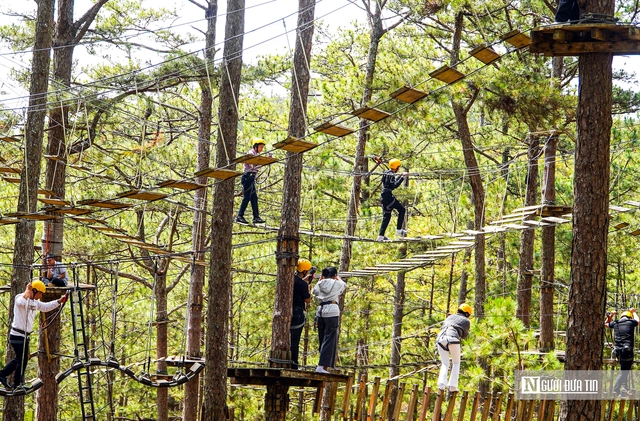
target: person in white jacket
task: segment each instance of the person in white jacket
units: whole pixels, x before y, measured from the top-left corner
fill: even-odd
[[[9,341],[15,352],[15,357],[4,367],[0,371],[0,382],[5,388],[10,389],[18,387],[22,384],[23,377],[29,356],[29,337],[33,328],[34,320],[37,311],[48,312],[57,308],[66,301],[68,295],[64,295],[57,300],[45,303],[40,301],[47,288],[42,281],[37,280],[26,286],[25,292],[21,295],[16,296],[14,307],[14,315],[9,337]],[[15,371],[13,387],[10,387],[7,381],[7,377]]]
[[[334,367],[336,357],[340,311],[338,304],[340,297],[346,288],[346,283],[338,277],[336,267],[329,267],[322,270],[322,278],[315,286],[312,292],[318,301],[318,306],[316,312],[317,327],[319,342],[320,356],[316,372],[323,373],[330,373],[325,369]]]

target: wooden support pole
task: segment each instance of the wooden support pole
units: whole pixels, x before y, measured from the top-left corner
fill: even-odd
[[[447,403],[447,410],[445,414],[445,421],[452,421],[453,414],[453,410],[455,406],[455,403],[458,392],[452,392],[454,393],[450,393],[450,396]]]
[[[367,414],[367,421],[375,421],[376,417],[375,416],[375,410],[376,406],[380,382],[380,377],[375,377],[371,392],[369,406]]]
[[[380,420],[386,420],[389,405],[390,401],[391,391],[393,387],[394,382],[390,380],[388,380],[386,384],[385,389],[381,411]]]
[[[415,384],[412,389],[408,408],[406,417],[406,421],[414,421],[417,400],[418,394],[418,386],[419,385]]]
[[[544,420],[545,412],[547,401],[545,400],[541,400],[541,401],[538,408],[538,420],[542,421]]]
[[[343,416],[343,420],[346,421],[348,418],[350,402],[350,398],[352,390],[354,379],[355,374],[350,376],[349,377],[345,387],[345,391],[343,399],[343,405],[342,410]]]
[[[331,382],[330,385],[329,392],[330,390],[329,409],[329,410],[332,415],[335,411],[337,397],[338,387],[338,383],[336,382]]]
[[[316,394],[314,404],[314,408],[313,412],[315,413],[319,413],[321,409],[322,403],[323,392],[325,384],[325,382],[323,382],[323,384],[316,389]]]
[[[480,398],[480,392],[476,392],[473,403],[470,417],[470,421],[475,421],[476,419],[479,404]]]
[[[468,399],[468,391],[464,391],[462,397],[460,404],[460,406],[458,416],[458,421],[463,421],[466,409],[466,407]],[[509,420],[509,418],[505,418],[505,420]]]
[[[556,402],[554,401],[550,401],[549,406],[547,410],[547,416],[545,420],[546,421],[554,421],[555,417],[554,418],[555,406]]]
[[[496,402],[494,406],[492,421],[499,421],[500,419],[500,414],[502,403],[503,396],[502,392],[497,394]]]
[[[532,421],[533,418],[534,408],[535,401],[532,400],[528,402],[527,409],[527,414],[525,418],[523,418],[527,421]]]
[[[394,411],[391,421],[399,421],[399,416],[402,405],[404,392],[405,388],[405,383],[400,383],[399,385],[398,392],[396,398],[396,400],[393,405]]]
[[[419,421],[425,421],[427,412],[429,408],[430,398],[431,387],[426,387],[424,390],[423,394],[422,403],[422,407],[420,413]]]
[[[491,407],[494,397],[493,393],[491,393],[485,400],[484,402],[482,414],[481,421],[487,421]]]
[[[361,420],[362,414],[363,403],[366,386],[366,377],[363,373],[360,378],[359,386],[356,403],[356,409],[355,420]]]
[[[444,396],[444,390],[440,389],[439,389],[437,393],[432,420],[433,421],[440,421],[440,416],[442,403]]]
[[[511,413],[513,409],[514,397],[513,393],[508,395],[507,405],[505,411],[504,419],[506,420],[510,420],[511,418]]]
[[[627,416],[626,417],[627,421],[631,421],[633,418],[633,408],[637,405],[638,401],[634,400],[630,400],[629,405],[627,412]]]
[[[608,402],[609,412],[608,417],[608,421],[613,421],[614,410],[615,402],[617,401],[613,400],[610,400],[605,402]]]

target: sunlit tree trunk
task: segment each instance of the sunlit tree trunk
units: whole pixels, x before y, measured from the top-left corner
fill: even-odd
[[[210,144],[212,117],[214,72],[215,42],[217,15],[217,0],[207,1],[206,7],[203,7],[207,21],[207,29],[205,36],[204,70],[200,84],[201,94],[199,115],[196,171],[200,171],[209,167],[210,161]],[[206,272],[205,267],[197,264],[192,267],[190,282],[188,305],[187,347],[186,352],[188,358],[198,359],[202,357],[201,345],[203,329],[203,291]],[[206,243],[207,188],[200,188],[194,194],[194,222],[192,230],[192,241],[195,261],[204,260],[204,251]],[[183,420],[196,420],[198,412],[200,377],[198,376],[185,384],[183,415]],[[195,182],[204,186],[207,182],[207,177],[196,177]]]
[[[206,347],[205,351],[207,366],[203,379],[204,385],[204,394],[201,421],[228,419],[227,394],[228,322],[231,291],[232,231],[234,188],[234,179],[215,182],[212,206],[211,243],[216,246],[211,248],[207,314]],[[238,116],[238,103],[241,78],[245,4],[245,0],[227,0],[227,19],[225,27],[225,41],[221,71],[220,94],[218,117],[219,125],[216,152],[216,167],[227,167],[236,156]]]

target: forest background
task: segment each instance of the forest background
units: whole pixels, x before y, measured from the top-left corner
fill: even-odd
[[[577,59],[553,60],[514,49],[499,38],[515,28],[523,31],[552,22],[555,5],[544,1],[392,1],[375,3],[319,0],[310,68],[312,75],[307,115],[309,140],[322,145],[303,155],[300,228],[321,235],[302,235],[300,254],[318,267],[339,266],[345,272],[422,253],[456,240],[451,234],[478,229],[478,202],[470,180],[480,175],[483,191],[480,228],[522,206],[541,203],[539,182],[543,179],[542,148],[559,129],[556,162],[556,204],[571,207],[577,75]],[[72,5],[77,19],[94,5],[103,3],[78,45],[69,85],[51,79],[47,111],[63,103],[69,112],[62,149],[52,149],[47,130],[40,188],[52,188],[54,169],[65,165],[63,198],[74,206],[87,199],[126,201],[132,207],[95,211],[88,217],[159,248],[170,256],[132,245],[93,227],[96,223],[65,217],[62,253],[75,280],[98,285],[95,294],[89,294],[88,318],[94,355],[106,358],[111,354],[141,371],[149,359],[187,353],[189,280],[198,265],[190,265],[194,249],[194,210],[198,209],[197,191],[206,191],[212,204],[215,180],[207,180],[208,188],[192,191],[157,187],[166,180],[197,181],[199,145],[209,143],[214,157],[219,139],[201,137],[201,90],[210,89],[217,110],[225,15],[220,3],[215,48],[205,48],[205,10],[192,1],[163,9],[160,2],[110,0]],[[462,301],[478,302],[476,244],[409,272],[349,278],[341,327],[338,367],[419,384],[434,384],[438,366],[433,340],[439,322]],[[525,270],[539,268],[542,251],[539,230],[524,230],[533,234],[533,265],[522,269],[522,229],[487,236],[483,257],[486,286],[481,293],[483,313],[474,322],[470,342],[464,345],[463,389],[508,390],[516,367],[560,367],[552,352],[543,360],[520,351],[538,349],[536,338],[542,316],[553,317],[554,347],[562,351],[566,321],[571,241],[570,223],[555,231],[555,263],[552,314],[540,314],[537,278],[530,288],[521,288]],[[263,169],[258,181],[261,212],[269,227],[279,227],[285,156],[270,146],[286,138],[296,13],[295,2],[246,2],[247,11],[282,29],[247,25],[238,109],[238,155],[249,149],[252,136],[263,138],[279,162]],[[637,217],[628,201],[639,202],[635,175],[638,170],[637,94],[633,60],[617,58],[611,146],[611,204],[631,208],[612,217],[609,245],[608,309],[638,308]],[[233,226],[233,282],[228,297],[228,363],[234,366],[266,365],[269,354],[276,283],[275,232],[266,228]],[[3,77],[0,135],[19,140],[0,142],[3,167],[21,169],[26,158],[24,131],[28,112],[29,60],[34,45],[35,11],[5,14],[0,62],[9,75]],[[353,242],[350,261],[345,264],[343,235],[347,227],[354,174],[363,178],[354,236],[374,240],[382,216],[378,204],[381,170],[367,156],[400,159],[411,174],[409,184],[397,190],[397,197],[407,205],[409,237],[443,235],[426,241],[405,243]],[[151,389],[107,375],[96,379],[98,408],[110,417],[177,417],[184,412],[182,388],[171,389],[164,401]],[[349,113],[363,105],[375,105],[393,115],[343,138],[315,132],[314,128],[331,120],[355,128],[361,123]],[[232,387],[227,396],[239,419],[256,419],[263,404],[263,389]],[[16,234],[12,224],[0,230],[1,272],[7,283],[12,279]],[[72,419],[77,412],[76,384],[62,382],[59,391],[58,419]],[[0,207],[5,217],[18,209],[17,174],[5,172]],[[431,71],[459,60],[458,69],[469,76],[450,87],[428,76]],[[410,106],[389,100],[390,94],[406,84],[428,93],[426,98]],[[468,51],[479,45],[491,45],[503,58],[488,66],[468,58]],[[160,192],[169,196],[156,201],[118,199],[119,194],[132,189]],[[33,260],[38,263],[51,228],[44,222],[34,222],[36,251]],[[616,4],[616,16],[626,22],[637,22],[637,3],[623,1]],[[306,331],[304,366],[313,367],[318,355],[313,329]],[[67,335],[68,315],[62,315],[62,355],[73,355],[73,346]],[[472,149],[461,143],[459,108],[467,119]],[[379,42],[372,80],[366,80],[369,55],[375,36]],[[269,40],[286,29],[291,32],[286,48]],[[528,290],[531,307],[523,314],[517,306]],[[470,171],[464,157],[471,150],[478,164]],[[36,398],[27,397],[26,414],[34,415]],[[3,320],[8,324],[9,294],[5,294]],[[301,409],[307,409],[311,396],[301,394]],[[336,26],[350,16],[356,6],[361,16]],[[362,132],[366,141],[364,154],[357,149]],[[206,251],[214,236],[207,225]],[[242,188],[235,183],[236,210]],[[214,112],[213,134],[220,121]],[[35,377],[35,363],[26,378]],[[356,157],[366,164],[361,172]]]

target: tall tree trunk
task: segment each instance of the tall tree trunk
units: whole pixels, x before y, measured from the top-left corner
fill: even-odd
[[[290,360],[290,328],[291,324],[294,275],[299,253],[300,202],[302,169],[302,154],[287,152],[284,174],[283,193],[281,212],[282,217],[279,229],[276,253],[277,267],[277,279],[272,326],[271,357],[282,360]],[[293,64],[291,97],[288,130],[289,136],[300,138],[306,134],[306,113],[309,88],[311,51],[314,29],[315,0],[299,0],[299,6],[296,39]],[[269,421],[284,420],[288,411],[289,402],[288,387],[280,385],[267,386],[265,401],[265,419]]]
[[[539,347],[541,351],[547,352],[554,349],[554,333],[553,322],[554,288],[555,279],[554,275],[555,257],[555,226],[542,226],[542,240],[540,288],[540,342]],[[542,195],[542,205],[554,205],[556,197],[555,178],[555,163],[558,138],[554,135],[547,140],[544,150],[544,169]]]
[[[69,123],[69,104],[64,97],[67,90],[71,85],[74,48],[82,38],[102,7],[109,0],[99,0],[78,21],[74,22],[74,0],[58,0],[57,22],[55,28],[52,74],[55,95],[51,101],[53,105],[49,117],[47,154],[58,159],[47,159],[46,164],[45,188],[53,192],[56,198],[65,199],[67,149],[66,134]],[[58,385],[55,379],[60,370],[60,360],[54,357],[50,359],[47,355],[39,354],[39,378],[44,382],[41,391],[37,395],[38,421],[55,421],[58,408]],[[42,238],[42,253],[51,252],[60,261],[63,254],[64,220],[61,216],[52,220],[45,221]],[[60,319],[56,318],[49,326],[43,340],[48,340],[50,352],[54,355],[60,348]]]
[[[198,125],[198,138],[196,171],[200,171],[209,167],[210,159],[210,147],[209,142],[211,134],[213,95],[212,91],[215,50],[215,44],[217,13],[217,0],[208,1],[204,16],[207,20],[207,30],[205,36],[205,50],[204,57],[205,71],[200,82],[201,94],[200,111]],[[197,359],[202,357],[201,346],[203,327],[203,291],[206,270],[204,266],[196,264],[192,268],[191,272],[188,302],[188,316],[186,357]],[[194,223],[192,231],[192,241],[195,261],[204,260],[205,255],[203,252],[206,246],[206,230],[207,188],[197,189],[194,195]],[[183,412],[183,420],[196,420],[198,412],[199,392],[200,380],[198,376],[185,384]],[[195,182],[206,186],[207,178],[203,176],[196,178]]]
[[[484,223],[484,206],[485,194],[479,167],[475,155],[475,149],[467,118],[467,113],[477,98],[478,90],[476,87],[466,105],[452,98],[452,107],[455,117],[458,130],[457,132],[462,145],[464,159],[467,170],[472,192],[472,199],[474,207],[474,228],[477,232],[482,230]],[[475,289],[474,314],[478,320],[484,316],[484,306],[486,299],[485,245],[485,234],[477,234],[475,241]],[[459,51],[464,17],[463,13],[459,12],[456,19],[451,56],[451,64],[453,68],[459,61]],[[478,363],[485,371],[489,375],[489,363],[487,359],[479,358]],[[481,381],[479,387],[481,393],[486,395],[489,385],[487,381]]]
[[[566,357],[565,370],[599,370],[602,366],[602,343],[604,336],[603,322],[606,291],[607,235],[609,223],[608,210],[610,167],[610,134],[612,123],[612,54],[585,54],[579,57],[579,72],[580,76],[577,121],[577,136],[575,156],[573,222],[573,233],[571,263],[571,286],[569,292]],[[563,413],[566,420],[598,419],[602,402],[597,400],[567,401]],[[613,15],[614,6],[612,0],[588,0],[580,3],[580,8],[586,12]]]
[[[405,280],[405,271],[397,272],[395,289],[393,315],[392,338],[391,343],[389,376],[393,379],[400,375],[400,370],[402,341],[402,326],[404,313],[406,281]],[[395,405],[401,405],[403,402],[397,402],[398,389],[397,388],[398,380],[393,380],[394,386],[392,390],[390,402],[394,403],[390,407],[388,413],[388,420],[392,421]],[[406,257],[407,243],[403,243],[402,258]]]
[[[167,367],[166,358],[168,355],[168,334],[167,279],[166,267],[169,263],[163,261],[163,263],[158,262],[157,265],[162,267],[158,268],[154,281],[156,312],[155,322],[157,327],[156,332],[156,356],[157,360],[156,373],[162,375],[167,373]],[[168,388],[158,388],[156,400],[157,410],[157,421],[168,421]]]
[[[227,395],[227,374],[229,301],[231,294],[232,226],[233,217],[234,179],[215,182],[212,207],[211,243],[210,266],[207,315],[206,346],[205,352],[207,365],[203,380],[204,393],[201,417],[202,421],[217,420],[223,421],[228,418]],[[219,125],[216,153],[216,167],[224,167],[230,165],[236,154],[238,117],[238,105],[236,101],[239,97],[241,79],[245,0],[227,0],[227,19],[225,27],[225,41],[221,71],[220,96],[218,117]]]
[[[367,159],[365,155],[366,146],[370,124],[370,122],[364,119],[360,119],[355,156],[354,172],[345,229],[345,236],[353,236],[357,225],[362,187],[362,179],[367,170]],[[386,32],[382,24],[381,14],[383,6],[380,2],[376,2],[376,9],[373,13],[367,6],[368,20],[370,24],[370,35],[366,69],[365,70],[364,87],[360,106],[363,107],[367,106],[372,96],[372,88],[378,50],[380,41]],[[339,267],[340,272],[349,270],[352,253],[352,240],[345,238],[343,241]]]
[[[517,294],[517,302],[516,317],[520,319],[526,326],[530,326],[531,301],[532,293],[532,283],[534,263],[534,253],[535,229],[526,229],[521,231],[521,245],[520,243]],[[531,206],[537,204],[538,192],[538,160],[540,151],[539,144],[539,139],[536,137],[529,137],[528,152],[527,182],[524,205]],[[533,216],[529,216],[524,219],[532,219]]]
[[[40,0],[38,4],[36,22],[36,35],[34,44],[29,95],[29,101],[25,126],[25,144],[17,211],[31,213],[37,211],[37,201],[43,145],[44,125],[46,111],[50,58],[50,52],[52,44],[53,28],[54,0]],[[13,308],[15,296],[23,292],[31,277],[30,267],[33,262],[35,227],[35,221],[24,219],[20,219],[15,232],[13,264],[11,279],[11,297],[9,307],[9,320],[13,320]],[[4,419],[18,421],[24,419],[24,396],[5,398]],[[7,361],[11,360],[14,355],[12,348],[7,342]]]

